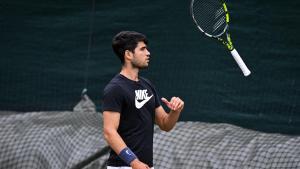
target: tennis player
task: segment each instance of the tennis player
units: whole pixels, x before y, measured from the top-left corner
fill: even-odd
[[[170,101],[161,97],[161,101],[170,109],[170,113],[166,113],[162,106],[157,92],[151,82],[143,77],[139,76],[139,70],[149,67],[150,53],[147,47],[147,40],[146,36],[140,33],[131,31],[122,31],[113,38],[112,45],[114,51],[121,61],[122,65],[121,71],[108,83],[104,90],[102,109],[103,107],[104,131],[104,137],[112,149],[107,164],[107,169],[148,169],[153,168],[153,145],[154,123],[158,125],[162,131],[170,131],[175,125],[184,106],[184,102],[178,97],[172,97]]]

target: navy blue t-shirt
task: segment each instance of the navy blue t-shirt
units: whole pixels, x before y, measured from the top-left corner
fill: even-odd
[[[120,113],[120,121],[119,126],[117,130],[121,137],[129,148],[135,153],[139,160],[151,167],[153,166],[153,138],[155,115],[155,108],[159,107],[160,103],[158,95],[154,87],[149,80],[141,77],[140,76],[139,81],[133,81],[118,73],[108,84],[105,88],[103,97],[102,110],[105,111],[112,111]],[[112,149],[108,161],[108,166],[128,166]]]

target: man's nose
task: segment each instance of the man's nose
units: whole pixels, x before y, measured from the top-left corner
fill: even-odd
[[[150,52],[151,51],[147,50],[147,56],[151,57],[150,56]]]

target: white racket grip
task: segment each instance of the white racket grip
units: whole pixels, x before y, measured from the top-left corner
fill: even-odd
[[[247,76],[251,74],[250,70],[249,70],[242,59],[239,54],[236,50],[237,49],[233,49],[231,52],[232,55],[235,60],[239,66],[242,71],[245,77],[246,76]]]

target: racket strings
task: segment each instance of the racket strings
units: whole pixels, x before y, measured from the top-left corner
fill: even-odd
[[[192,3],[191,9],[193,17],[197,25],[206,33],[212,36],[220,36],[224,33],[227,26],[226,19],[226,14],[224,9],[222,5],[219,0],[194,0]]]
[[[215,14],[215,18],[217,18],[223,14],[224,12],[223,8],[222,8],[218,9],[218,10]]]
[[[222,27],[224,25],[226,17],[224,16],[223,15],[220,19],[216,20],[216,22],[213,26],[213,33],[218,31],[220,27]]]

